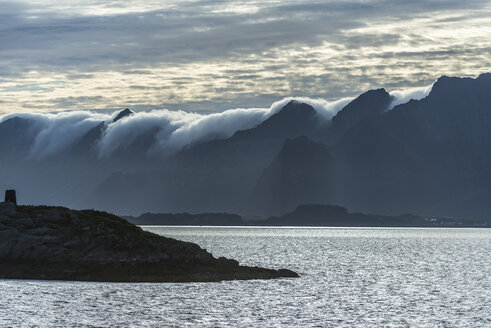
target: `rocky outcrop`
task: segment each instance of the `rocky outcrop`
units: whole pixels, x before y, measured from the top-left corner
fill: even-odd
[[[209,253],[195,244],[164,237],[146,231],[112,214],[91,210],[76,211],[61,207],[31,206],[17,206],[4,202],[0,207],[0,278],[31,279],[47,279],[93,281],[178,282],[215,281],[241,279],[268,279],[284,277],[299,277],[296,273],[285,269],[277,270],[240,266],[237,261],[224,258],[215,258]]]
[[[337,142],[347,131],[355,126],[360,122],[369,118],[372,118],[383,113],[388,110],[393,97],[384,89],[377,89],[375,90],[370,90],[360,95],[341,110],[332,118],[332,127],[328,133],[329,139],[329,143]]]
[[[113,120],[113,124],[114,123],[122,119],[123,118],[136,114],[134,112],[127,108],[119,112]]]

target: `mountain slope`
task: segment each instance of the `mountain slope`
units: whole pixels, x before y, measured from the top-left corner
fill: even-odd
[[[332,197],[334,159],[325,145],[321,143],[313,141],[306,137],[298,137],[294,139],[286,139],[281,149],[269,166],[263,172],[259,178],[253,194],[253,205],[264,213],[271,214],[279,213],[288,211],[300,204],[326,202]]]
[[[387,111],[393,98],[385,89],[377,89],[375,90],[370,90],[359,96],[347,105],[334,116],[332,120],[332,127],[329,131],[329,135],[330,143],[333,143],[339,140],[347,131],[360,122],[366,119],[374,117]]]
[[[347,183],[348,189],[357,191],[343,197],[353,200],[348,205],[372,211],[412,210],[412,212],[445,215],[467,215],[473,217],[479,217],[491,213],[491,207],[482,201],[482,195],[488,195],[491,184],[490,176],[491,158],[491,135],[489,131],[491,110],[491,74],[484,74],[475,79],[442,77],[435,84],[427,98],[397,106],[392,110],[378,117],[363,121],[345,134],[340,142],[336,145],[334,153],[346,168],[342,179]],[[462,209],[455,208],[454,204],[467,203]]]
[[[408,101],[389,110],[393,97],[383,89],[368,91],[349,103],[329,121],[311,106],[293,101],[255,127],[240,131],[225,139],[199,139],[186,146],[178,153],[159,154],[155,145],[161,131],[159,121],[140,125],[137,115],[126,109],[105,122],[90,121],[83,135],[69,136],[70,129],[63,127],[54,134],[74,141],[58,152],[49,152],[50,141],[37,139],[44,136],[41,125],[26,117],[11,118],[0,123],[0,187],[18,189],[21,200],[31,203],[61,203],[69,206],[104,209],[123,214],[139,214],[143,212],[233,212],[241,214],[276,214],[292,209],[301,202],[338,204],[359,211],[377,213],[412,213],[426,215],[488,219],[491,211],[491,85],[491,73],[474,78],[440,77],[426,98]],[[117,147],[101,154],[100,141],[112,131]],[[34,147],[39,154],[32,156]]]
[[[96,204],[98,208],[113,210],[119,205],[124,213],[131,213],[131,198],[146,206],[145,211],[171,211],[175,212],[188,211],[192,212],[217,211],[249,212],[251,210],[250,197],[257,180],[263,169],[269,164],[281,147],[285,139],[307,135],[316,139],[328,125],[328,121],[309,105],[291,101],[279,111],[255,127],[247,130],[238,131],[228,139],[214,140],[188,146],[173,158],[167,158],[158,169],[135,172],[113,174],[106,180],[100,184],[85,204]]]

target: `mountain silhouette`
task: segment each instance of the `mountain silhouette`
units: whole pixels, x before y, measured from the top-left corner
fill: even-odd
[[[133,115],[134,115],[134,112],[127,108],[119,112],[113,120],[112,123],[116,122],[122,119],[123,118]]]
[[[385,89],[367,91],[342,108],[330,121],[311,106],[298,101],[291,101],[271,116],[250,129],[237,131],[229,137],[220,139],[209,137],[196,140],[175,153],[155,156],[155,141],[159,131],[157,126],[135,131],[135,137],[121,142],[119,147],[106,154],[100,154],[100,144],[109,129],[132,119],[133,111],[126,109],[116,114],[112,120],[94,125],[62,151],[33,158],[32,153],[43,127],[30,117],[12,117],[0,123],[0,187],[18,188],[20,202],[58,204],[79,208],[97,208],[123,214],[139,214],[143,212],[225,212],[256,215],[276,215],[290,211],[302,204],[337,204],[359,212],[387,214],[408,213],[476,219],[488,219],[491,212],[491,87],[491,74],[487,73],[474,78],[440,77],[425,98],[406,102],[390,109],[393,98]],[[143,129],[138,125],[133,125],[132,129]]]
[[[272,213],[285,212],[292,209],[292,204],[296,204],[324,202],[330,199],[333,192],[330,188],[333,176],[334,159],[330,153],[327,146],[319,142],[315,142],[304,136],[291,139],[286,139],[282,147],[269,166],[262,173],[255,188],[253,204],[266,213]]]
[[[392,96],[384,89],[377,89],[368,91],[359,96],[348,104],[333,117],[332,122],[332,127],[329,131],[331,138],[335,139],[331,143],[338,140],[341,137],[351,128],[360,122],[366,119],[383,113],[389,109],[390,104],[392,101]]]

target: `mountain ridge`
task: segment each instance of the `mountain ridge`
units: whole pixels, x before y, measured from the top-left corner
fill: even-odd
[[[386,215],[351,212],[344,207],[336,205],[320,204],[303,204],[283,214],[260,219],[245,219],[236,214],[226,213],[144,213],[136,217],[126,215],[125,219],[134,224],[141,225],[193,225],[216,226],[302,226],[307,227],[311,226],[334,227],[375,227],[379,226],[390,227],[444,227],[448,228],[457,227],[491,227],[491,220],[473,221],[464,220],[457,218],[420,216],[408,213],[396,215],[392,214]]]
[[[160,131],[157,124],[152,125],[153,129],[138,131],[119,148],[103,156],[96,147],[108,130],[122,127],[120,120],[94,126],[75,143],[61,152],[31,161],[30,139],[39,129],[27,118],[6,120],[0,123],[0,150],[4,150],[0,160],[0,184],[18,189],[29,203],[60,203],[79,208],[99,208],[125,214],[150,211],[230,212],[255,215],[273,215],[295,207],[301,203],[317,202],[342,204],[356,211],[381,213],[408,212],[419,214],[485,218],[490,217],[491,207],[486,200],[491,194],[491,115],[491,73],[474,78],[440,77],[426,97],[397,105],[388,110],[393,98],[385,89],[369,90],[345,105],[330,121],[312,106],[296,101],[291,101],[250,128],[237,131],[228,137],[191,143],[176,153],[156,157],[154,145]],[[298,138],[299,144],[289,142],[290,155],[283,158],[286,143]],[[282,194],[298,195],[286,197],[284,201],[269,201]],[[130,121],[131,110],[123,110],[123,119]],[[263,181],[282,181],[268,184]],[[303,153],[310,148],[312,153]]]

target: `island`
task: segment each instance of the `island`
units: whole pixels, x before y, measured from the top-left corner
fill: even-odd
[[[490,220],[461,219],[457,218],[427,216],[415,215],[410,213],[395,215],[368,214],[355,212],[350,212],[342,206],[321,204],[303,204],[298,206],[292,211],[282,215],[259,219],[258,217],[246,218],[236,214],[226,213],[199,213],[195,214],[185,213],[144,213],[137,217],[129,216],[122,217],[135,225],[187,225],[210,226],[284,226],[347,227],[412,227],[479,228],[491,228]]]
[[[298,273],[285,269],[276,270],[241,265],[235,260],[222,257],[216,258],[196,244],[164,237],[144,230],[115,215],[95,210],[73,210],[62,207],[40,206],[18,206],[13,202],[0,203],[0,279],[32,279],[119,282],[213,282],[227,280],[289,278],[298,277]]]

